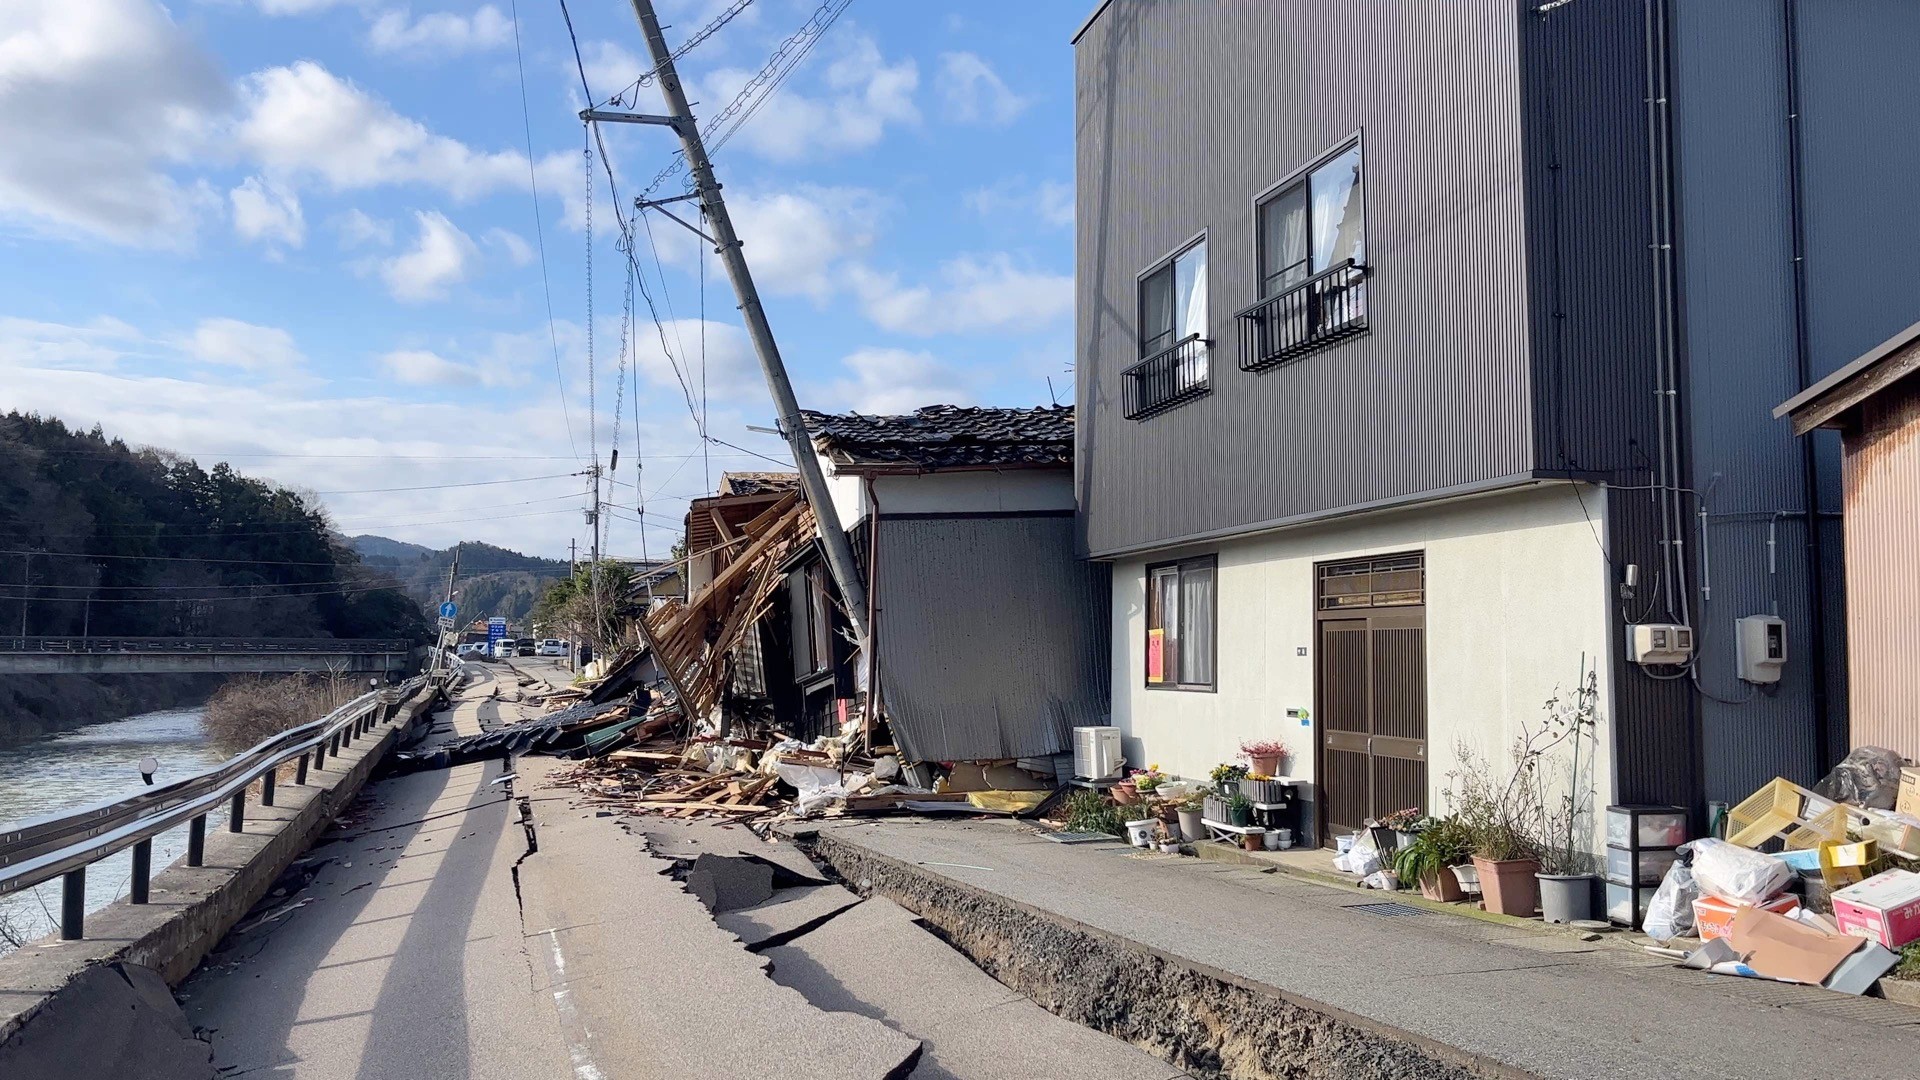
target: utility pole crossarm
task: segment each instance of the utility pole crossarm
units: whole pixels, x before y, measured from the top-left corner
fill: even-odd
[[[673,116],[624,112],[596,109],[585,109],[578,114],[582,121],[593,121],[627,123],[677,127],[682,123],[681,119]]]
[[[860,649],[870,647],[866,589],[856,564],[852,547],[831,498],[823,470],[804,423],[798,401],[781,358],[698,129],[650,0],[632,0],[670,116],[676,121],[671,125],[680,139],[700,203],[712,232],[714,245],[738,297],[743,318],[779,415],[779,426],[790,447],[807,502],[812,506],[827,563]]]

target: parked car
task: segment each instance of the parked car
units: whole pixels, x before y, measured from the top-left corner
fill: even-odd
[[[516,643],[511,639],[501,639],[491,645],[490,655],[497,660],[502,660],[510,658],[515,655]]]
[[[540,641],[536,654],[543,656],[554,656],[565,657],[568,651],[566,642],[560,639],[551,638]]]
[[[523,656],[534,656],[536,652],[536,641],[531,638],[522,638],[515,641],[516,655]]]

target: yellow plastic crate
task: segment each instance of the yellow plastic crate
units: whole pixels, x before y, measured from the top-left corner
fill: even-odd
[[[1845,807],[1823,799],[1783,778],[1776,778],[1729,811],[1727,817],[1727,835],[1730,842],[1754,849],[1773,839],[1783,839],[1788,850],[1817,849],[1822,842],[1842,841],[1846,838],[1847,818]]]

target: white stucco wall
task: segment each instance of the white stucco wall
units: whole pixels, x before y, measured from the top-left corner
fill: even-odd
[[[1426,553],[1429,811],[1439,811],[1457,740],[1465,740],[1502,768],[1521,720],[1539,720],[1542,704],[1557,686],[1570,689],[1579,679],[1581,657],[1599,673],[1600,700],[1595,805],[1601,811],[1611,799],[1611,651],[1619,632],[1609,610],[1612,585],[1600,544],[1606,534],[1603,492],[1583,487],[1587,517],[1570,486],[1552,486],[1116,562],[1113,573],[1113,715],[1130,765],[1157,764],[1180,775],[1204,777],[1215,764],[1235,760],[1242,739],[1277,736],[1291,746],[1290,775],[1312,779],[1318,730],[1314,707],[1314,567],[1317,562],[1414,550]],[[1144,567],[1173,556],[1217,554],[1218,657],[1215,692],[1146,689],[1144,662]],[[1306,722],[1285,716],[1290,707],[1309,711]]]
[[[994,513],[1074,510],[1076,504],[1070,467],[1036,469],[973,470],[877,476],[873,490],[883,514],[926,513]],[[822,458],[831,496],[843,527],[851,529],[864,518],[868,510],[863,478],[836,474],[832,463]]]

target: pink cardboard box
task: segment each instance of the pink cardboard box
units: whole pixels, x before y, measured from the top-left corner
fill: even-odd
[[[1832,893],[1831,898],[1835,920],[1842,932],[1874,940],[1891,950],[1920,938],[1920,874],[1900,869],[1892,869]]]

